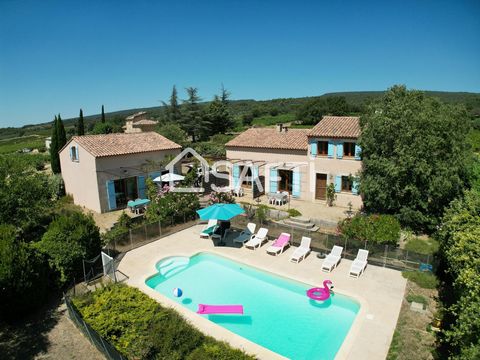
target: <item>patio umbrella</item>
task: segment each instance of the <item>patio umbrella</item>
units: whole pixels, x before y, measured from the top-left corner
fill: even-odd
[[[184,180],[185,177],[181,175],[173,173],[167,173],[163,175],[155,178],[152,180],[155,182],[169,182],[174,181],[172,182],[180,181]]]
[[[227,221],[234,217],[239,215],[245,213],[244,209],[237,204],[226,204],[218,203],[220,204],[215,204],[203,209],[197,210],[197,214],[199,215],[201,220],[205,220],[216,219],[222,221]]]

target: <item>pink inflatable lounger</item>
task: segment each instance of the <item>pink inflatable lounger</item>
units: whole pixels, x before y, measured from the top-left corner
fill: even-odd
[[[200,314],[243,314],[243,306],[241,305],[213,305],[199,304],[198,307],[197,313]]]

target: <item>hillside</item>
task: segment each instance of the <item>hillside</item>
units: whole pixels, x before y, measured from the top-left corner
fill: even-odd
[[[359,91],[357,92],[344,92],[328,93],[318,96],[295,98],[282,98],[267,100],[254,100],[250,99],[242,100],[232,100],[230,103],[230,110],[234,117],[238,118],[257,109],[273,108],[284,114],[291,114],[289,118],[293,118],[293,115],[300,106],[311,100],[335,96],[344,96],[349,104],[357,106],[361,106],[370,101],[381,96],[385,92],[381,91]],[[480,93],[455,92],[425,91],[426,95],[436,97],[447,103],[462,103],[466,105],[470,112],[476,116],[480,116]],[[0,128],[0,139],[7,139],[15,137],[34,135],[48,136],[50,133],[51,122],[32,125],[26,125],[20,128]],[[127,116],[139,111],[147,111],[152,118],[161,118],[164,110],[162,106],[152,107],[128,109],[107,113],[106,114],[107,119],[121,121]],[[86,125],[100,120],[100,114],[85,116],[85,121]],[[64,124],[67,130],[73,127],[78,118],[72,118],[68,119],[64,119]],[[209,104],[206,101],[203,105]]]

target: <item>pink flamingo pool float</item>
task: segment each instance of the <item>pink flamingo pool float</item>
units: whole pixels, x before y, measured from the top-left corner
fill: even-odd
[[[307,290],[307,295],[310,299],[323,301],[328,299],[330,296],[330,289],[333,288],[332,282],[329,280],[325,280],[323,283],[323,288],[318,287]]]

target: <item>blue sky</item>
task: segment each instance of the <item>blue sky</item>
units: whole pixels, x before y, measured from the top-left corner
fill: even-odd
[[[417,89],[480,92],[480,1],[408,1],[247,1],[47,1],[20,1],[0,0],[0,127],[13,126],[50,121],[57,112],[64,118],[77,116],[81,107],[86,115],[98,113],[103,103],[107,112],[135,107],[156,106],[169,97],[172,85],[176,84],[182,98],[186,86],[198,87],[201,96],[208,101],[223,83],[235,99],[263,99],[320,95],[326,92],[366,90],[383,90],[398,82]]]

